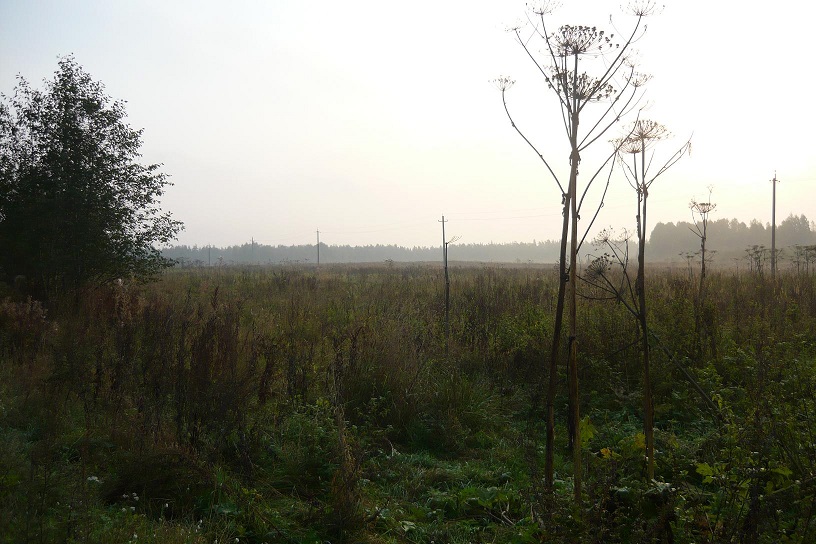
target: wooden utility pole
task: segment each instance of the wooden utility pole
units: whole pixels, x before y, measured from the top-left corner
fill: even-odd
[[[445,225],[446,221],[443,214],[440,222],[442,223],[442,239],[443,259],[445,282],[445,320],[446,342],[446,346],[450,328],[449,321],[449,309],[450,287],[450,283],[448,270],[447,247],[447,241],[445,233]]]
[[[776,200],[776,186],[779,181],[776,177],[776,171],[774,177],[771,181],[773,188],[772,195],[773,193],[772,202],[772,229],[771,252],[771,273],[772,279],[775,279],[776,271],[776,255],[775,234],[776,224],[775,220]]]
[[[319,228],[316,232],[317,236],[317,266],[319,269],[320,261],[320,247]]]

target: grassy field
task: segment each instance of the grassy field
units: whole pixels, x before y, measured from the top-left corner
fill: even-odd
[[[558,286],[553,268],[459,266],[451,270],[450,333],[444,323],[444,275],[439,266],[361,266],[210,268],[167,271],[155,284],[101,287],[49,308],[8,291],[0,306],[0,542],[147,542],[164,543],[285,542],[454,543],[477,542],[815,542],[816,534],[816,276],[785,271],[777,278],[718,270],[709,275],[705,299],[696,305],[697,280],[684,269],[653,269],[647,279],[651,328],[654,333],[652,372],[656,421],[656,478],[645,480],[638,326],[620,304],[584,294],[579,306],[579,353],[584,479],[581,505],[572,500],[572,457],[566,441],[567,387],[563,364],[559,364],[554,491],[544,489],[544,388]]]

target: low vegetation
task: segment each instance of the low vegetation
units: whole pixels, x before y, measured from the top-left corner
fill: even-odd
[[[444,274],[439,266],[373,266],[204,268],[166,271],[156,283],[89,288],[79,297],[45,306],[6,287],[0,301],[0,542],[369,542],[373,543],[446,542],[812,542],[816,537],[816,276],[802,268],[782,272],[774,285],[766,274],[709,271],[704,302],[695,305],[696,282],[687,270],[650,269],[648,282],[654,414],[654,479],[645,477],[641,356],[637,323],[615,301],[588,299],[578,309],[583,490],[579,506],[573,502],[573,458],[567,447],[566,368],[558,367],[554,493],[544,487],[545,390],[558,280],[550,267],[456,268],[451,277],[450,335],[444,334]]]

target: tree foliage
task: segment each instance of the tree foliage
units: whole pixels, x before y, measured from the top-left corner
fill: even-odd
[[[22,275],[37,294],[51,296],[74,290],[89,283],[127,276],[147,277],[171,263],[162,257],[155,246],[172,241],[183,225],[159,209],[159,200],[169,182],[158,164],[144,165],[139,163],[142,131],[131,128],[126,122],[125,103],[106,96],[103,84],[94,81],[72,56],[61,58],[53,79],[45,82],[44,90],[35,89],[20,75],[12,97],[0,94],[0,210],[0,267],[7,279]]]

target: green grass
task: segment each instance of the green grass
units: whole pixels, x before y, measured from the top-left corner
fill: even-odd
[[[0,303],[0,542],[398,542],[661,542],[672,536],[675,542],[807,542],[816,537],[814,499],[816,492],[816,281],[813,276],[784,274],[775,288],[767,278],[716,272],[710,276],[701,329],[695,330],[694,288],[686,273],[654,270],[648,280],[651,326],[665,347],[717,404],[719,416],[712,413],[661,348],[653,345],[657,456],[655,481],[644,479],[640,361],[636,325],[614,301],[582,300],[579,309],[579,357],[585,491],[580,506],[572,502],[572,464],[566,438],[566,378],[559,364],[554,492],[543,489],[544,440],[542,395],[557,289],[552,269],[457,267],[452,274],[450,339],[445,338],[442,271],[432,267],[337,267],[314,269],[290,267],[169,271],[155,284],[90,289],[78,302],[43,306],[12,293]]]

